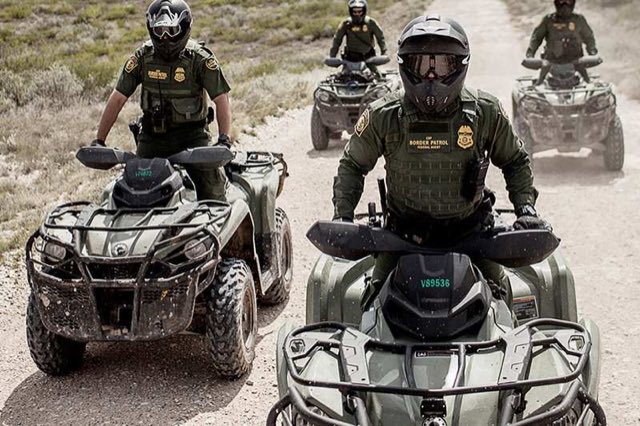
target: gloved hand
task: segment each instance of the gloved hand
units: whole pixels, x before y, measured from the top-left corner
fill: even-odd
[[[535,56],[534,54],[530,52],[526,52],[526,58],[534,58]]]
[[[92,147],[96,147],[98,146],[102,147],[106,147],[105,141],[100,139],[95,139],[91,142],[90,146]]]
[[[228,135],[221,133],[218,138],[217,145],[220,145],[230,149],[232,148],[232,143],[230,138]]]
[[[534,207],[528,204],[518,208],[516,211],[517,219],[512,227],[516,230],[544,230],[553,231],[553,229],[549,223],[543,219],[539,217]]]
[[[338,217],[340,218],[335,218],[331,221],[335,222],[352,223],[354,223],[354,221],[352,218],[342,217]]]

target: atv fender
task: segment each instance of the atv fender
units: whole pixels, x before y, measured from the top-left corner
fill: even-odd
[[[221,256],[225,258],[234,258],[241,259],[247,262],[252,272],[258,296],[263,294],[260,263],[257,255],[255,239],[255,228],[249,207],[244,200],[236,200],[231,206],[230,212],[226,222],[221,228],[219,236],[221,247]]]

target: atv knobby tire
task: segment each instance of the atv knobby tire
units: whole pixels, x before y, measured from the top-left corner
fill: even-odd
[[[311,123],[311,133],[312,143],[315,150],[322,151],[327,149],[329,142],[329,129],[323,125],[320,115],[320,113],[318,109],[314,107],[312,112]]]
[[[610,124],[608,136],[605,141],[604,164],[607,170],[612,171],[621,171],[624,165],[624,158],[625,154],[623,128],[620,118],[616,115]]]
[[[209,290],[207,302],[206,325],[206,334],[216,373],[220,376],[229,379],[237,379],[249,371],[255,356],[255,347],[258,329],[257,324],[257,313],[256,292],[252,273],[245,261],[231,258],[222,260],[217,269],[215,278]]]
[[[37,367],[46,374],[53,376],[62,376],[77,370],[81,367],[86,348],[86,343],[74,341],[53,333],[46,328],[41,319],[34,293],[31,293],[28,301],[26,322],[27,328],[27,341],[31,356]]]
[[[287,215],[282,209],[278,208],[276,211],[276,229],[277,259],[275,260],[279,266],[280,273],[273,284],[266,292],[260,301],[263,305],[276,305],[284,302],[288,299],[292,281],[293,266],[292,251],[292,241],[290,224]]]

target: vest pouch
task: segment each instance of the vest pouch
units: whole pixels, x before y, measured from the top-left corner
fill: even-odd
[[[204,100],[200,97],[196,97],[192,98],[179,98],[170,100],[172,107],[172,122],[175,124],[183,124],[201,121],[206,118],[206,109],[204,106]]]

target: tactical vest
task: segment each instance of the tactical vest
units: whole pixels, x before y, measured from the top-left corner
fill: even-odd
[[[175,62],[167,63],[154,56],[152,46],[147,47],[141,61],[143,75],[141,97],[141,106],[145,118],[151,118],[155,120],[160,117],[166,118],[169,129],[182,126],[191,123],[203,122],[207,118],[208,98],[202,85],[197,82],[194,74],[195,62],[199,57],[197,52],[198,44],[193,41],[189,41],[185,50]]]
[[[485,155],[483,143],[479,140],[477,94],[473,92],[471,98],[461,101],[461,106],[452,116],[440,120],[432,119],[425,121],[418,112],[405,114],[404,99],[399,114],[402,132],[394,138],[392,134],[387,142],[386,164],[389,204],[395,214],[410,213],[420,213],[426,219],[464,219],[476,211],[480,201],[466,199],[462,194],[463,181],[471,163]]]
[[[547,31],[548,35],[546,51],[546,58],[552,60],[560,60],[573,61],[583,56],[583,52],[582,48],[583,42],[576,19],[572,17],[567,20],[562,20],[552,17],[549,21]]]
[[[370,55],[374,48],[374,37],[370,20],[367,16],[362,24],[356,24],[350,19],[345,22],[346,36],[347,34],[347,41],[345,49],[345,53],[347,56],[352,55],[362,55],[361,60],[366,60],[365,55]]]

